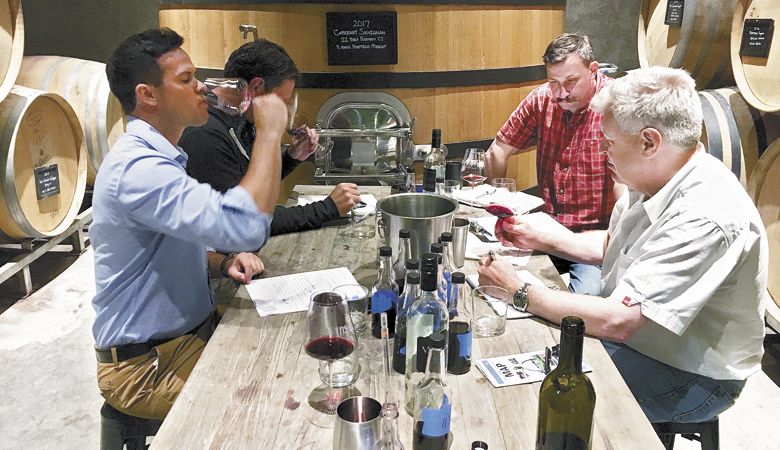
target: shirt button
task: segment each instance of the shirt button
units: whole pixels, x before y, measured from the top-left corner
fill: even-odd
[[[564,188],[560,188],[558,192],[560,193],[558,194],[564,194],[565,191]]]
[[[563,172],[568,173],[569,171],[569,167],[564,167],[562,170]]]

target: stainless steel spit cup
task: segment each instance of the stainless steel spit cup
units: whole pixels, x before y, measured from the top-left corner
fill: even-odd
[[[456,267],[460,268],[464,266],[466,246],[470,222],[466,219],[460,218],[454,218],[452,224],[452,233],[453,237],[452,246],[453,261]]]
[[[334,430],[333,450],[371,450],[375,442],[379,439],[381,432],[381,405],[377,400],[363,396],[357,396],[343,400],[337,408],[336,422]]]
[[[376,207],[381,213],[379,224],[380,235],[384,238],[384,242],[394,250],[398,248],[398,234],[401,229],[407,229],[411,231],[412,257],[419,260],[423,253],[429,252],[431,243],[437,242],[442,232],[450,231],[453,217],[458,209],[458,202],[454,199],[439,195],[410,193],[392,195],[379,200]],[[398,255],[393,255],[395,260]]]

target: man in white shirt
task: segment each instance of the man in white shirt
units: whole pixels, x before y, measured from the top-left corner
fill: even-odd
[[[533,247],[572,260],[602,265],[602,297],[573,294],[524,285],[506,263],[481,260],[480,284],[500,284],[515,293],[515,304],[556,323],[569,314],[584,318],[588,334],[604,339],[604,345],[651,422],[697,422],[710,419],[731,406],[740,393],[747,377],[760,370],[764,332],[763,318],[768,266],[767,236],[755,206],[738,181],[721,162],[706,153],[700,141],[702,112],[694,81],[683,70],[655,67],[634,71],[602,90],[593,100],[590,107],[603,113],[604,146],[615,181],[626,184],[630,190],[616,203],[608,230],[575,234],[553,222],[541,229],[514,217],[501,224],[501,240],[519,247]]]

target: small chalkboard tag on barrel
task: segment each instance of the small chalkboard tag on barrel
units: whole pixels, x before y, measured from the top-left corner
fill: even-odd
[[[683,15],[684,5],[684,0],[668,0],[667,5],[665,16],[664,24],[674,27],[678,28],[682,26]]]
[[[774,19],[745,19],[739,55],[744,56],[767,58],[769,55],[774,29]]]
[[[36,185],[36,191],[38,200],[53,196],[60,193],[60,187],[58,169],[58,165],[55,164],[34,168],[34,173]]]
[[[328,65],[385,65],[398,63],[397,24],[397,14],[394,10],[383,12],[326,12],[326,24],[328,59]]]

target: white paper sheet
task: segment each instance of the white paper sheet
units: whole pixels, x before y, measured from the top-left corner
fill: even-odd
[[[326,291],[343,284],[357,284],[357,281],[349,270],[345,267],[293,274],[255,280],[245,287],[258,313],[262,317],[278,314],[283,314],[308,310],[311,295],[316,292]]]
[[[456,198],[464,203],[479,207],[483,207],[490,203],[496,203],[505,205],[513,209],[516,214],[522,214],[532,210],[544,204],[544,201],[539,197],[521,192],[516,192],[512,193],[504,189],[497,189],[489,185],[481,185],[471,189],[462,189],[456,192]]]
[[[516,271],[517,276],[524,282],[541,287],[545,287],[544,283],[529,271],[524,269]],[[530,317],[534,315],[532,313],[519,311],[510,305],[507,311],[507,320]],[[478,274],[471,274],[466,277],[466,280],[472,288],[479,286],[478,278]]]
[[[365,204],[365,206],[358,205],[361,209],[361,214],[366,214],[374,211],[376,207],[377,201],[376,197],[372,194],[361,194],[360,198]],[[316,202],[321,201],[328,197],[327,195],[303,194],[298,195],[298,205],[301,206]]]

